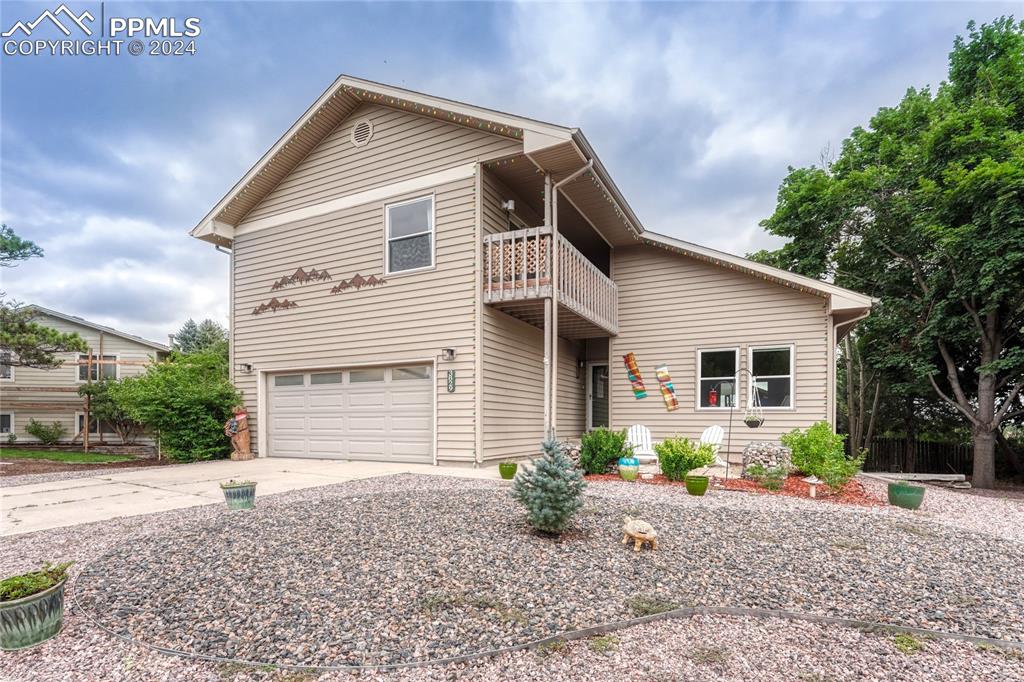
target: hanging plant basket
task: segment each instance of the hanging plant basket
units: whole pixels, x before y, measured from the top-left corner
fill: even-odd
[[[756,415],[747,415],[743,420],[744,424],[750,428],[755,429],[763,425],[764,421],[763,417]]]

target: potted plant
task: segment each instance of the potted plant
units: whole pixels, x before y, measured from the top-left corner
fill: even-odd
[[[515,476],[517,471],[518,465],[516,462],[510,461],[503,461],[498,465],[501,478],[505,480],[512,480]]]
[[[625,481],[632,482],[637,480],[639,468],[639,459],[633,456],[618,458],[618,469],[620,477]]]
[[[678,481],[684,481],[689,494],[699,496],[706,494],[709,483],[709,477],[705,475],[689,475],[690,471],[706,468],[715,462],[714,446],[706,443],[691,443],[687,438],[669,438],[654,446],[662,472],[669,480]]]
[[[921,506],[925,492],[925,486],[912,485],[907,481],[901,480],[888,484],[888,500],[890,504],[899,507],[910,510],[916,510]]]
[[[761,426],[764,422],[763,417],[753,414],[747,414],[743,420],[744,424],[750,428],[757,428]]]
[[[0,649],[15,650],[33,646],[53,637],[61,630],[64,610],[64,588],[67,578],[67,570],[72,562],[57,564],[45,563],[41,570],[10,577],[0,581]]]
[[[230,480],[220,484],[228,507],[231,510],[252,509],[254,505],[256,483],[251,481],[240,481]]]

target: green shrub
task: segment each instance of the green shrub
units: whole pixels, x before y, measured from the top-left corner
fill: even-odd
[[[107,390],[115,405],[129,417],[158,435],[162,450],[172,458],[181,461],[195,461],[226,457],[231,451],[230,439],[223,434],[223,424],[232,414],[232,407],[241,402],[241,397],[228,379],[226,363],[218,352],[201,352],[188,355],[173,354],[171,360],[150,364],[144,374],[110,384]]]
[[[746,469],[746,473],[759,485],[769,490],[774,491],[782,489],[785,479],[788,474],[788,469],[782,465],[774,467],[768,468],[759,463],[750,464]]]
[[[611,464],[615,463],[619,458],[631,456],[633,448],[626,443],[627,434],[625,430],[619,431],[614,431],[604,427],[600,427],[581,435],[580,466],[586,473],[594,474],[605,473]]]
[[[694,444],[685,438],[673,437],[654,445],[654,449],[657,455],[662,473],[670,480],[677,481],[683,480],[689,471],[711,465],[715,461],[714,447],[706,443]]]
[[[45,445],[54,445],[63,439],[67,434],[67,430],[65,426],[56,420],[50,424],[45,424],[34,419],[30,418],[25,430],[29,434]]]
[[[795,429],[781,438],[783,444],[792,450],[792,464],[804,474],[817,476],[832,488],[840,488],[860,470],[864,460],[864,453],[850,459],[845,455],[844,443],[846,436],[834,433],[831,426],[825,421],[815,423],[805,431]]]
[[[64,580],[68,569],[74,562],[68,562],[55,565],[47,562],[41,570],[10,577],[0,581],[0,602],[11,601],[30,596],[44,591]]]
[[[512,487],[512,497],[526,507],[528,521],[534,528],[545,533],[560,534],[568,527],[574,514],[583,507],[582,493],[586,486],[582,472],[576,469],[570,459],[565,455],[562,445],[552,438],[542,443],[543,455],[535,463],[535,469],[523,466],[515,478]]]

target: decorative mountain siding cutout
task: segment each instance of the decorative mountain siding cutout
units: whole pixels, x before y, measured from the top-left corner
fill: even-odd
[[[299,306],[296,302],[285,299],[279,300],[275,297],[270,300],[269,302],[263,303],[253,309],[252,315],[259,315],[268,312],[276,312],[279,310],[293,308]]]
[[[324,281],[334,279],[326,269],[318,271],[315,267],[305,270],[300,266],[293,274],[284,276],[275,282],[271,287],[271,291],[275,291],[288,286],[305,284],[311,282]]]
[[[364,287],[374,287],[384,285],[387,281],[382,277],[378,277],[374,275],[365,278],[358,273],[348,280],[342,280],[330,290],[330,294],[337,294],[351,288],[357,290]]]

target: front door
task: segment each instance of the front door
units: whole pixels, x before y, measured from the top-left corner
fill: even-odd
[[[588,363],[587,368],[587,426],[588,430],[609,425],[609,407],[608,394],[609,384],[607,364]]]

